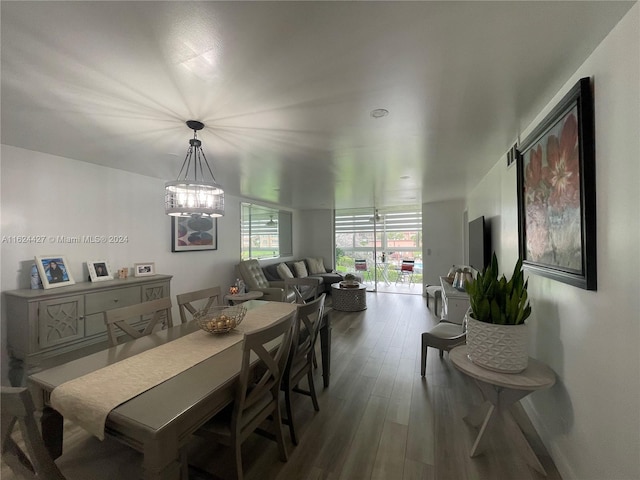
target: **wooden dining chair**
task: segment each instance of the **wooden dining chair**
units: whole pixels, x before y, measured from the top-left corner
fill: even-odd
[[[118,345],[118,330],[134,339],[138,338],[151,334],[158,325],[162,322],[164,328],[169,328],[173,326],[171,311],[172,306],[170,297],[163,298],[130,306],[104,311],[104,319],[107,329],[107,333],[110,346],[114,346]],[[141,320],[149,320],[136,326],[135,323]],[[132,319],[134,323],[129,323]]]
[[[109,480],[116,478],[120,480],[133,480],[141,477],[142,471],[142,457],[140,453],[110,438],[101,441],[89,434],[79,433],[69,440],[65,437],[64,454],[55,461],[47,450],[35,418],[35,405],[28,389],[2,386],[0,396],[2,444],[1,445],[2,459],[18,478],[24,478],[32,480],[55,480],[76,479]]]
[[[241,367],[233,403],[197,430],[195,434],[231,447],[237,480],[243,479],[241,445],[248,436],[255,431],[277,441],[281,460],[286,462],[288,458],[282,427],[282,420],[279,405],[279,395],[281,383],[293,338],[297,333],[296,310],[276,323],[264,328],[245,334]],[[258,428],[271,416],[273,432],[269,433]],[[259,378],[254,378],[255,372],[259,372]]]
[[[193,315],[199,310],[206,310],[215,305],[222,305],[222,294],[220,286],[180,294],[176,296],[177,303],[179,307],[180,318],[182,323],[186,323],[188,321],[193,319]],[[187,311],[191,315],[188,319]],[[206,299],[206,303],[202,302]],[[202,308],[195,308],[199,306]]]
[[[293,443],[297,446],[298,440],[295,431],[291,398],[293,392],[310,396],[315,410],[320,411],[313,378],[313,368],[315,355],[315,345],[320,325],[323,319],[326,294],[322,294],[318,299],[306,304],[298,305],[297,312],[297,335],[294,339],[282,382],[282,389],[285,394],[286,417],[285,422],[289,427],[290,435]],[[306,375],[309,390],[300,389],[299,383]]]
[[[293,292],[295,298],[291,303],[303,304],[314,300],[318,297],[320,285],[322,284],[322,280],[315,277],[304,277],[302,278],[287,278],[284,280],[285,286],[285,298],[289,298],[291,292]]]
[[[34,415],[35,407],[29,391],[25,388],[3,387],[1,389],[1,423],[2,445],[2,458],[15,474],[27,479],[39,479],[64,480],[65,478],[53,460],[46,448],[39,431]],[[12,437],[13,430],[17,423],[24,442],[24,452]]]

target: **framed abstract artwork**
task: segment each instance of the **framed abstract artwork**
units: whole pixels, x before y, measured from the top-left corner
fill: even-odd
[[[217,250],[217,219],[209,217],[172,217],[172,238],[171,242],[172,252],[211,250]]]
[[[519,147],[517,181],[519,232],[519,252],[525,268],[531,272],[588,290],[597,290],[596,263],[596,203],[594,114],[590,78],[583,78],[570,90],[560,102],[522,143]]]

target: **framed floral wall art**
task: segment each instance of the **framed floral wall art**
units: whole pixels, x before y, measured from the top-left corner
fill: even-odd
[[[534,273],[589,290],[597,290],[596,267],[596,216],[594,115],[590,78],[582,78],[522,143],[519,148],[517,180],[518,184],[519,248],[524,267]]]

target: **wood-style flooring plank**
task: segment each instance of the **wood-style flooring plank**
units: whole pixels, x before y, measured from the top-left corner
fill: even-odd
[[[299,446],[292,445],[285,425],[289,459],[287,463],[280,462],[276,443],[258,435],[251,435],[242,446],[245,480],[368,480],[372,479],[405,480],[541,480],[546,479],[529,466],[514,446],[512,439],[498,424],[488,432],[485,450],[475,458],[468,456],[478,431],[464,422],[462,417],[483,400],[475,383],[452,366],[446,352],[442,360],[435,349],[428,350],[426,378],[420,377],[420,335],[439,321],[427,308],[425,298],[418,295],[367,293],[368,308],[361,312],[331,312],[332,329],[332,369],[330,387],[323,388],[321,367],[313,371],[321,411],[315,412],[308,397],[294,394],[293,402]],[[232,472],[229,451],[224,447],[205,444],[195,437],[189,448],[190,463],[194,465],[192,480],[211,478],[229,479]],[[524,426],[525,434],[548,474],[546,480],[561,480],[559,473],[523,410],[518,405],[513,413]],[[107,456],[111,453],[79,427],[69,424],[65,426],[65,449],[86,446],[82,451],[90,456]],[[122,472],[140,472],[140,455],[134,452],[130,457],[121,454],[114,461]],[[93,480],[104,478],[103,472],[97,472],[94,478],[81,477],[70,469],[69,480]],[[14,476],[3,462],[0,473],[2,480],[15,480]]]
[[[372,395],[371,394],[364,413],[361,419],[357,430],[344,461],[340,467],[340,474],[339,479],[343,480],[347,480],[355,478],[371,478],[371,473],[378,449],[379,444],[383,429],[383,424],[379,418],[384,418],[388,403],[388,398]]]
[[[375,480],[401,479],[403,477],[407,432],[408,426],[386,421],[385,421],[379,445],[373,466],[373,470],[370,479]]]

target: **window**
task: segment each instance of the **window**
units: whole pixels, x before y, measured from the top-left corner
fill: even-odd
[[[292,212],[282,211],[269,207],[242,202],[241,207],[241,260],[253,259],[276,258],[282,256],[292,255]]]

